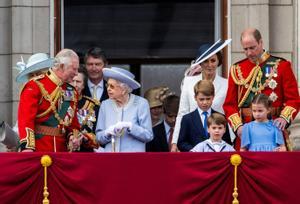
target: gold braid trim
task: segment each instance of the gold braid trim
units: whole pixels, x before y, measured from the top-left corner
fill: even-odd
[[[242,106],[249,95],[254,83],[256,79],[256,77],[260,70],[260,68],[261,67],[257,66],[253,68],[254,72],[254,73],[251,81],[249,87],[248,87],[246,92],[240,101],[238,105],[238,107],[241,107]]]
[[[56,104],[56,103],[61,96],[62,95],[62,91],[58,85],[55,90],[49,95],[45,88],[44,88],[43,84],[38,81],[35,81],[39,87],[43,97],[44,98],[49,102],[51,103],[49,104]],[[40,118],[46,116],[50,111],[51,113],[52,109],[51,105],[50,105],[48,109],[42,113],[39,114],[35,117]]]
[[[236,113],[232,114],[232,115],[228,117],[229,122],[230,121],[234,132],[236,132],[239,127],[243,125],[242,122],[242,120],[238,113]]]
[[[52,109],[54,116],[62,127],[67,126],[68,126],[72,123],[73,117],[74,119],[75,113],[72,118],[68,119],[70,120],[65,122],[61,117],[60,119],[60,117],[56,109],[57,109],[56,104],[57,99],[58,99],[62,96],[63,92],[63,90],[59,86],[56,88],[58,93],[57,94],[56,93],[57,97],[55,101],[51,100],[51,97],[47,91],[44,87],[40,82],[36,81],[40,88],[43,96],[45,100],[47,100],[50,104],[50,105],[49,109],[46,111],[50,112]],[[77,104],[76,93],[78,92],[74,92],[74,103],[72,109],[75,110],[76,110]],[[50,111],[47,111],[49,110],[50,108]]]
[[[231,69],[231,75],[235,83],[235,84],[240,85],[241,85],[245,86],[252,78],[255,72],[255,68],[256,70],[258,66],[260,69],[259,65],[256,65],[251,71],[246,79],[245,80],[242,74],[240,66],[237,64],[238,65],[233,65]],[[237,71],[238,75],[237,77],[236,73]]]
[[[284,118],[288,123],[291,121],[293,113],[297,110],[296,109],[290,106],[286,106],[281,112],[280,117]]]
[[[238,100],[239,102],[238,107],[241,107],[249,95],[255,81],[256,77],[260,70],[261,69],[259,65],[256,65],[251,71],[247,78],[245,80],[244,77],[242,75],[241,69],[239,65],[233,65],[231,69],[231,75],[233,80],[235,84],[242,88],[243,88],[243,86],[248,89],[240,101],[241,95],[239,96]],[[250,84],[248,86],[248,82],[251,80]],[[236,73],[237,71],[238,75],[237,77]]]
[[[231,75],[235,84],[241,87],[240,93],[244,86],[247,90],[241,100],[240,101],[241,96],[241,92],[238,100],[239,102],[238,107],[241,107],[247,99],[251,91],[256,94],[259,93],[267,87],[269,82],[277,72],[277,69],[279,64],[281,60],[279,58],[275,63],[267,62],[267,64],[274,65],[273,67],[273,71],[263,85],[262,83],[261,85],[261,81],[263,73],[262,74],[261,68],[258,63],[254,68],[253,68],[246,79],[243,77],[241,69],[239,65],[233,65],[231,69]],[[265,53],[264,61],[268,59],[269,55]],[[254,87],[253,88],[255,80],[257,82],[258,88]],[[249,83],[250,79],[251,81],[249,85]]]

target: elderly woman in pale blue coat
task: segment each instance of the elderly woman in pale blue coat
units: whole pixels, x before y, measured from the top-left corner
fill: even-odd
[[[101,145],[105,145],[104,152],[145,152],[145,144],[153,139],[150,110],[147,100],[131,93],[133,89],[139,88],[140,84],[134,80],[134,75],[128,71],[122,68],[112,67],[112,68],[103,68],[103,75],[107,82],[107,88],[109,99],[102,102],[99,112],[96,131],[96,136],[98,141]]]

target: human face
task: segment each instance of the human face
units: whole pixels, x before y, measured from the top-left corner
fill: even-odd
[[[246,35],[242,37],[241,44],[243,48],[244,52],[246,56],[252,63],[256,63],[260,58],[263,52],[263,46],[262,41],[261,39],[258,43],[256,40],[253,35]]]
[[[216,54],[212,56],[203,62],[201,64],[202,69],[204,73],[204,74],[209,75],[214,75],[216,74],[216,70],[218,66],[219,62],[217,55]]]
[[[118,81],[114,79],[108,79],[107,84],[107,90],[109,98],[113,100],[120,101],[118,100],[122,99],[126,92],[120,85]]]
[[[176,120],[177,114],[178,113],[165,113],[165,120],[166,122],[169,126],[174,128]]]
[[[82,91],[84,87],[84,75],[82,73],[78,73],[77,76],[76,75],[73,79],[72,84],[76,89],[77,91],[81,96]]]
[[[224,125],[222,124],[220,125],[213,123],[208,127],[208,131],[210,135],[210,139],[214,142],[221,141],[222,137],[225,133],[226,129]]]
[[[150,108],[151,117],[152,121],[154,124],[158,122],[161,118],[163,113],[163,109],[162,106],[158,106]]]
[[[258,122],[264,122],[268,121],[268,113],[270,112],[268,108],[267,108],[262,104],[253,104],[252,102],[251,110],[252,108],[252,112],[254,119]]]
[[[78,73],[79,61],[78,57],[72,57],[71,60],[70,64],[66,66],[67,65],[63,65],[65,66],[63,70],[62,76],[62,80],[65,82],[72,83],[73,79]]]
[[[213,101],[214,96],[205,96],[204,94],[200,93],[198,93],[195,97],[195,99],[199,108],[203,111],[207,111],[211,106]]]
[[[89,56],[86,61],[86,68],[89,80],[90,79],[93,83],[94,81],[98,83],[102,80],[103,76],[103,75],[102,71],[106,64],[104,62],[102,58],[95,58],[91,56]]]

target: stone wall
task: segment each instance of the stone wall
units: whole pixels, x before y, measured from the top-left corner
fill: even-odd
[[[15,78],[18,71],[13,68],[18,60],[22,59],[19,57],[22,56],[26,62],[28,57],[34,53],[41,52],[49,53],[50,49],[50,0],[0,0],[0,58],[0,79],[1,83],[0,90],[0,121],[4,120],[11,124],[16,121],[18,100],[19,100],[19,96],[20,84],[15,83]]]

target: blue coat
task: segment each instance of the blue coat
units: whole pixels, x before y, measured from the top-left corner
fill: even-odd
[[[101,145],[105,145],[104,151],[108,152],[112,151],[111,141],[111,137],[105,136],[104,131],[109,127],[116,124],[118,122],[123,121],[132,123],[132,127],[129,133],[127,130],[124,135],[120,137],[116,137],[116,152],[145,152],[145,144],[153,139],[152,127],[149,104],[146,99],[132,94],[130,96],[128,103],[122,108],[118,107],[114,100],[108,99],[102,102],[99,112],[96,131],[96,136]]]

